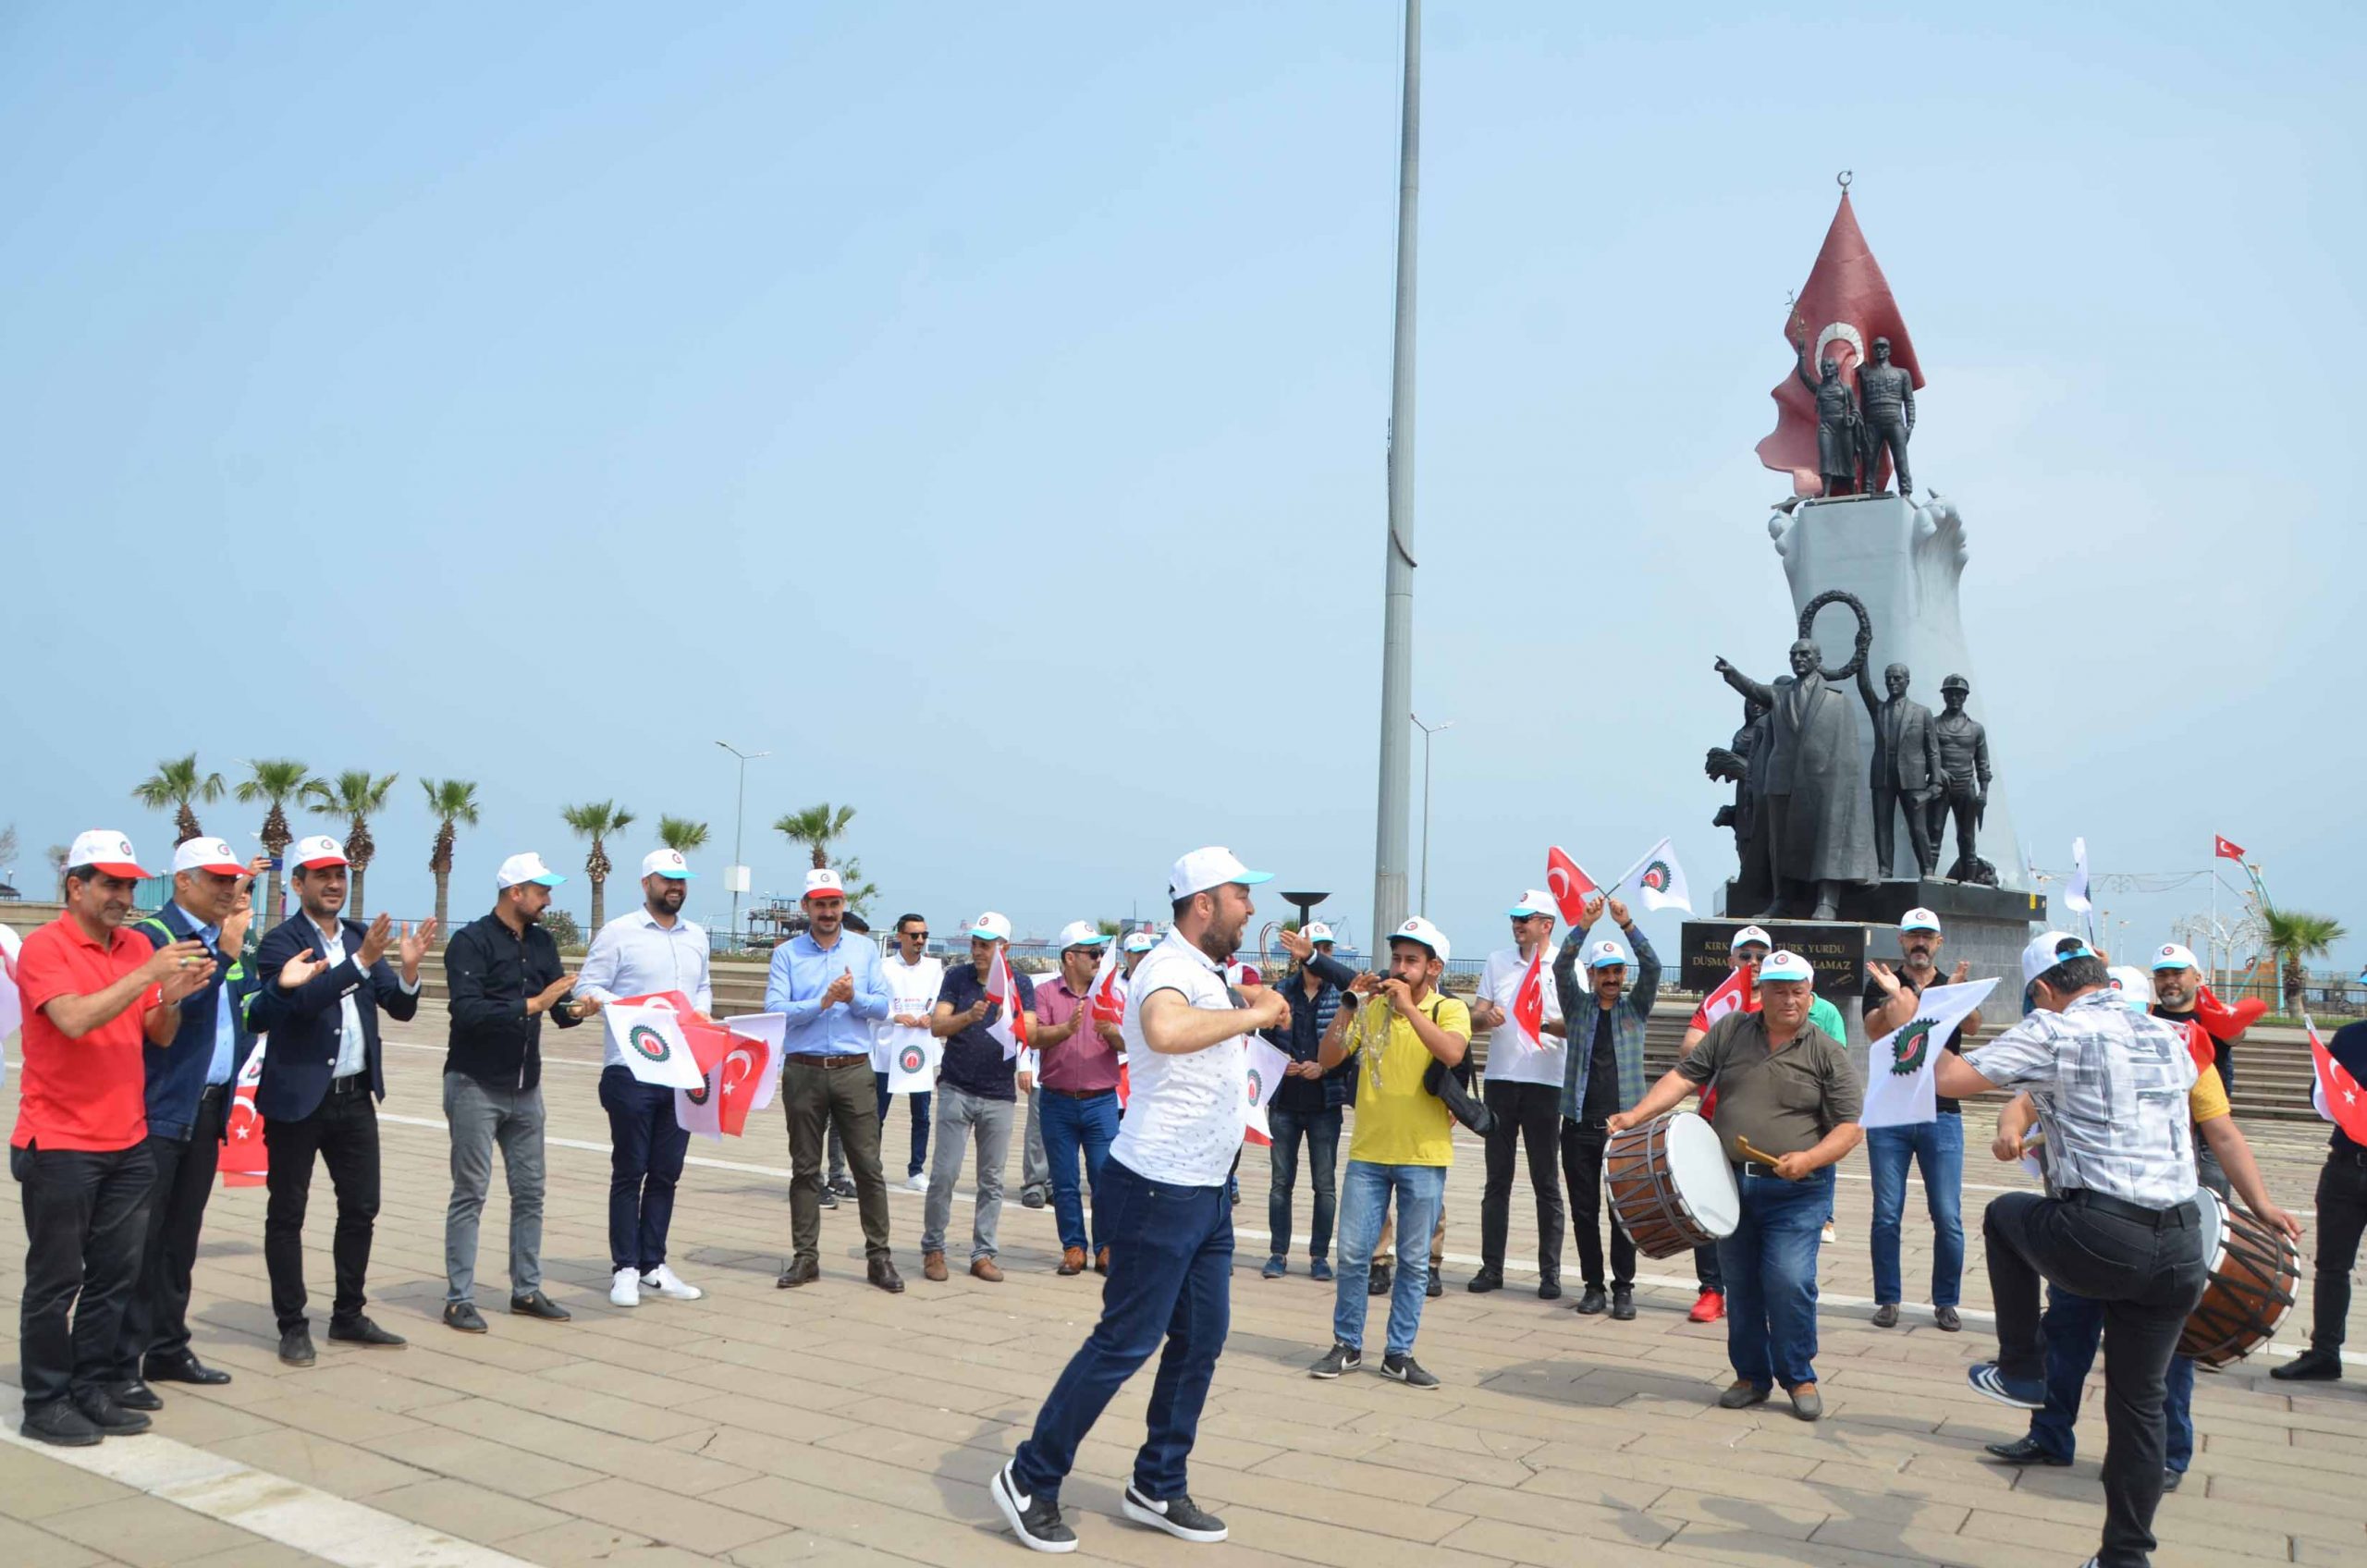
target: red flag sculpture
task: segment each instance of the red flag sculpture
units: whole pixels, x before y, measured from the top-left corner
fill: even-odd
[[[1814,379],[1823,359],[1834,360],[1842,380],[1855,390],[1857,367],[1870,358],[1870,346],[1877,336],[1890,339],[1893,364],[1907,370],[1918,391],[1927,385],[1893,294],[1859,228],[1846,189],[1816,261],[1785,321],[1784,338],[1794,349],[1805,351],[1807,374]],[[1771,394],[1779,408],[1776,428],[1758,445],[1757,451],[1766,468],[1793,473],[1797,494],[1813,496],[1821,494],[1815,397],[1800,381],[1794,366],[1790,364]],[[1881,488],[1890,473],[1886,452],[1867,477],[1869,491]]]

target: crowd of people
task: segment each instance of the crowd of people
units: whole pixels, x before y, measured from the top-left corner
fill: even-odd
[[[1514,1187],[1525,1170],[1537,1220],[1537,1294],[1562,1297],[1564,1224],[1576,1243],[1579,1314],[1634,1320],[1637,1249],[1607,1203],[1606,1161],[1621,1135],[1699,1097],[1740,1194],[1734,1231],[1695,1254],[1695,1321],[1725,1321],[1729,1410],[1786,1395],[1793,1415],[1819,1420],[1817,1278],[1838,1163],[1864,1142],[1873,1187],[1874,1326],[1899,1325],[1907,1173],[1918,1172],[1934,1235],[1929,1308],[1938,1329],[1961,1329],[1963,1099],[2009,1090],[1992,1150],[2002,1160],[2043,1149],[2047,1191],[1999,1197],[1982,1219],[2000,1354],[1971,1369],[1976,1390],[2033,1414],[2029,1435],[1990,1447],[2003,1464],[2067,1464],[2081,1385],[2102,1341],[2108,1390],[2103,1564],[2145,1562],[2154,1505],[2192,1458],[2191,1364],[2173,1350],[2206,1276],[2195,1193],[2206,1186],[2295,1237],[2228,1112],[2220,1055],[2190,1048],[2200,981],[2192,955],[2173,944],[2124,980],[2078,937],[2049,932],[2022,954],[2022,1018],[1989,1037],[1973,1013],[1936,1054],[1937,1114],[1926,1123],[1860,1130],[1861,1070],[1810,963],[1749,925],[1733,934],[1734,977],[1691,1021],[1675,1067],[1648,1082],[1644,1044],[1662,962],[1621,900],[1595,896],[1555,948],[1556,901],[1525,891],[1470,1002],[1443,990],[1451,938],[1420,915],[1389,934],[1383,969],[1359,973],[1319,923],[1282,936],[1291,967],[1268,985],[1238,955],[1261,874],[1215,846],[1179,858],[1168,875],[1171,924],[1116,939],[1083,920],[1061,932],[1057,972],[1037,981],[1009,965],[1010,921],[989,911],[965,925],[966,962],[932,957],[929,921],[905,913],[879,944],[854,927],[838,872],[808,874],[803,929],[772,953],[765,1008],[781,1018],[779,1086],[793,1167],[784,1290],[818,1280],[834,1144],[858,1209],[869,1284],[898,1294],[883,1132],[900,1097],[913,1121],[903,1186],[923,1193],[922,1279],[948,1284],[948,1232],[965,1169],[974,1192],[966,1276],[1000,1282],[999,1224],[1012,1137],[1024,1126],[1058,1230],[1060,1277],[1099,1276],[1102,1314],[990,1489],[1015,1533],[1039,1550],[1074,1548],[1058,1497],[1080,1443],[1129,1376],[1161,1355],[1124,1513],[1189,1541],[1226,1538],[1187,1490],[1186,1463],[1229,1320],[1249,1038],[1287,1062],[1267,1098],[1268,1280],[1287,1275],[1302,1232],[1308,1275],[1332,1287],[1331,1345],[1307,1369],[1325,1381],[1364,1367],[1368,1300],[1389,1298],[1378,1373],[1417,1390],[1440,1384],[1414,1355],[1426,1302],[1439,1296],[1456,1120],[1484,1129],[1477,1294],[1506,1288]],[[264,1253],[284,1364],[313,1364],[301,1241],[316,1156],[336,1194],[329,1341],[372,1350],[403,1344],[364,1310],[380,1178],[381,1019],[414,1019],[436,929],[344,917],[350,867],[334,839],[303,839],[287,859],[294,913],[251,942],[253,865],[204,837],[176,848],[165,907],[134,919],[140,865],[122,835],[93,830],[72,846],[61,917],[28,937],[14,966],[25,1010],[22,1078],[11,1156],[30,1236],[20,1318],[26,1437],[76,1446],[147,1430],[161,1384],[228,1382],[195,1353],[186,1317],[200,1235],[223,1144],[253,1134],[232,1106],[248,1081],[268,1155]],[[543,1288],[543,1023],[571,1029],[619,999],[673,991],[706,1021],[714,1007],[708,937],[682,913],[691,866],[664,849],[642,863],[642,904],[604,926],[572,975],[541,919],[561,877],[531,852],[501,864],[493,908],[442,944],[449,1023],[441,1086],[451,1152],[443,1324],[482,1334],[474,1266],[496,1149],[509,1186],[509,1311],[554,1323],[570,1316]],[[701,1297],[667,1261],[670,1221],[688,1145],[671,1092],[637,1079],[610,1038],[598,1086],[611,1131],[611,1302]],[[2367,1152],[2336,1131],[2322,1181],[2314,1343],[2276,1378],[2338,1378],[2349,1278],[2367,1214]],[[1897,963],[1870,963],[1862,1013],[1870,1036],[1904,1024],[1942,975],[1940,920],[1918,909],[1899,922]],[[891,1091],[898,1060],[927,1061],[925,1092]],[[1472,1039],[1490,1031],[1484,1084],[1474,1102]],[[2336,1051],[2367,1056],[2358,1025]]]

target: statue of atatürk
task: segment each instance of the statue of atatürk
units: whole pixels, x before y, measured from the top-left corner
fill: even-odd
[[[1743,726],[1735,731],[1730,748],[1711,747],[1704,768],[1710,778],[1735,783],[1733,803],[1720,808],[1713,818],[1713,826],[1732,828],[1739,868],[1732,892],[1732,908],[1758,907],[1772,900],[1774,890],[1770,883],[1768,859],[1762,839],[1768,752],[1772,742],[1769,711],[1758,702],[1746,699]]]
[[[1987,790],[1993,776],[1984,727],[1965,711],[1970,685],[1961,674],[1950,674],[1943,682],[1944,712],[1932,721],[1944,775],[1944,786],[1931,801],[1929,832],[1936,846],[1951,811],[1955,817],[1958,856],[1947,875],[1950,881],[1980,881],[1981,858],[1976,855],[1976,833],[1985,809]]]
[[[1862,666],[1857,661],[1839,672],[1823,672],[1819,644],[1804,635],[1790,649],[1791,674],[1769,685],[1749,679],[1721,657],[1715,666],[1730,687],[1770,710],[1771,730],[1761,827],[1775,896],[1760,919],[1809,912],[1798,906],[1811,903],[1815,919],[1834,919],[1841,883],[1872,881],[1875,870],[1856,720],[1846,692],[1830,683],[1855,675]],[[1822,596],[1803,614],[1803,624],[1810,622]]]
[[[1826,496],[1854,494],[1859,489],[1858,465],[1864,457],[1864,436],[1856,398],[1847,384],[1840,378],[1838,363],[1830,358],[1821,361],[1819,378],[1811,380],[1807,368],[1808,348],[1799,345],[1797,374],[1815,399],[1818,422],[1819,469]]]
[[[1907,449],[1916,419],[1912,373],[1891,363],[1891,343],[1886,337],[1876,337],[1871,347],[1872,361],[1858,367],[1858,374],[1864,486],[1869,492],[1875,488],[1882,454],[1887,449],[1895,468],[1897,494],[1903,497],[1912,496]]]
[[[1903,808],[1919,876],[1930,878],[1937,869],[1937,850],[1928,818],[1929,802],[1939,794],[1945,774],[1930,709],[1907,696],[1911,675],[1905,664],[1892,663],[1884,673],[1888,698],[1876,705],[1869,699],[1874,746],[1871,778],[1874,852],[1880,876],[1895,876],[1895,815]]]

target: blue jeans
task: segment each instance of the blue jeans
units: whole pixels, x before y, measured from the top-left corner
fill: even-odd
[[[1148,1403],[1147,1439],[1136,1456],[1133,1483],[1147,1498],[1162,1501],[1186,1493],[1186,1461],[1229,1326],[1229,1289],[1233,1246],[1232,1214],[1222,1186],[1198,1187],[1150,1182],[1114,1158],[1104,1165],[1099,1192],[1112,1253],[1100,1320],[1061,1375],[1013,1460],[1013,1474],[1022,1493],[1056,1499],[1082,1442],[1120,1387],[1165,1342]]]
[[[690,1134],[679,1122],[673,1088],[643,1084],[620,1065],[605,1068],[598,1083],[598,1096],[609,1120],[612,1142],[608,1230],[613,1268],[649,1273],[663,1264],[677,1184],[683,1168]]]
[[[1307,1147],[1313,1199],[1308,1256],[1315,1261],[1330,1257],[1336,1208],[1337,1155],[1343,1118],[1338,1107],[1316,1111],[1291,1111],[1269,1106],[1268,1115],[1270,1134],[1269,1218],[1270,1256],[1287,1257],[1293,1238],[1292,1211],[1298,1164],[1298,1145],[1303,1136]]]
[[[912,1152],[907,1170],[907,1177],[921,1175],[926,1169],[932,1111],[932,1095],[926,1091],[901,1096],[909,1102],[909,1112],[913,1120]],[[898,1098],[889,1091],[889,1073],[876,1072],[875,1075],[882,1151],[882,1165],[885,1170],[886,1130],[891,1100]]]
[[[2051,1285],[2041,1326],[2045,1346],[2046,1406],[2031,1415],[2030,1433],[2049,1454],[2069,1463],[2076,1453],[2075,1426],[2086,1378],[2092,1366],[2105,1326],[2104,1304]],[[2195,1437],[2191,1413],[2196,1363],[2183,1354],[2173,1354],[2165,1378],[2165,1467],[2182,1476],[2191,1464]]]
[[[1735,1231],[1717,1243],[1727,1309],[1729,1359],[1738,1379],[1762,1389],[1815,1382],[1817,1262],[1821,1227],[1833,1201],[1834,1172],[1829,1166],[1797,1182],[1783,1181],[1759,1166],[1736,1168],[1742,1209]]]
[[[1117,1096],[1113,1089],[1086,1099],[1073,1098],[1053,1088],[1042,1093],[1040,1122],[1048,1161],[1058,1234],[1063,1248],[1087,1248],[1087,1236],[1078,1168],[1079,1150],[1084,1156],[1085,1178],[1094,1197],[1092,1249],[1097,1249],[1110,1239],[1099,1194],[1107,1153],[1118,1132]]]
[[[1387,1327],[1386,1354],[1402,1355],[1411,1352],[1418,1329],[1429,1272],[1429,1243],[1441,1213],[1447,1169],[1440,1166],[1386,1165],[1351,1158],[1347,1163],[1340,1228],[1340,1253],[1335,1297],[1334,1335],[1337,1341],[1362,1350],[1370,1270],[1379,1236],[1392,1194],[1397,1204],[1396,1266]]]
[[[1963,1116],[1941,1113],[1930,1123],[1867,1129],[1864,1139],[1871,1171],[1873,1207],[1871,1240],[1874,1296],[1878,1303],[1897,1304],[1903,1301],[1900,1254],[1909,1159],[1919,1165],[1935,1235],[1930,1301],[1933,1306],[1958,1306],[1964,1255],[1961,1201],[1964,1146]]]

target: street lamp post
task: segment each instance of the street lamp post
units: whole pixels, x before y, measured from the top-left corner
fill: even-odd
[[[744,813],[744,779],[747,762],[770,755],[769,751],[745,753],[719,739],[716,743],[739,759],[737,797],[735,806],[735,831],[733,864],[728,869],[727,878],[731,895],[730,920],[733,944],[736,949],[740,940],[737,920],[738,904],[741,893],[746,889],[747,875],[742,856]]]
[[[1431,738],[1437,733],[1453,728],[1453,721],[1447,721],[1433,727],[1422,724],[1417,716],[1409,714],[1412,723],[1424,732],[1424,792],[1422,829],[1420,884],[1420,913],[1428,916],[1427,880],[1429,832],[1431,789]]]
[[[1384,606],[1373,923],[1377,941],[1396,929],[1405,916],[1408,743],[1400,717],[1409,711],[1412,681],[1412,614],[1414,585],[1414,525],[1417,249],[1418,202],[1420,0],[1405,0],[1392,394],[1388,447]]]

